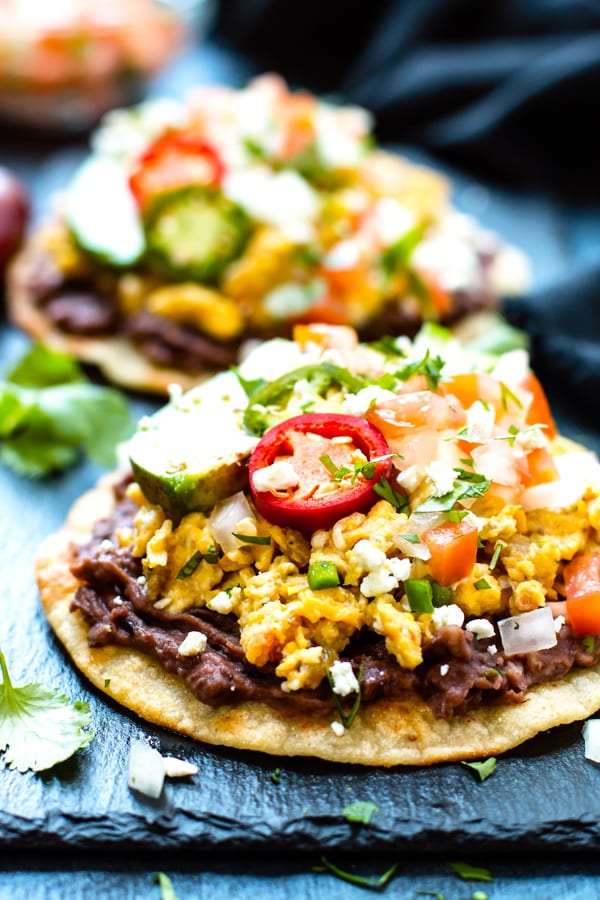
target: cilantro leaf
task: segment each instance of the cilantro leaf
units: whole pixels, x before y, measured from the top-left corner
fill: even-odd
[[[485,868],[472,866],[468,863],[456,862],[448,862],[447,864],[457,876],[464,880],[477,880],[489,882],[493,881],[494,879],[489,870]]]
[[[453,490],[440,497],[430,497],[414,511],[419,512],[448,512],[454,509],[457,502],[465,498],[476,498],[483,497],[490,487],[491,482],[485,479],[483,475],[461,469],[455,469],[459,477],[454,482]]]
[[[428,385],[431,390],[436,390],[442,377],[442,370],[445,364],[444,359],[438,355],[432,359],[429,348],[424,357],[420,360],[415,361],[406,365],[395,373],[396,377],[403,381],[407,381],[412,376],[418,374],[424,375]]]
[[[18,687],[12,685],[4,655],[0,649],[0,670],[2,677],[0,688],[0,749],[9,767],[24,772],[28,770],[41,771],[67,759],[78,750],[87,746],[94,739],[92,734],[87,728],[92,723],[88,704],[78,701],[72,704],[68,698],[56,690],[45,688],[34,682]]]
[[[497,762],[495,757],[491,757],[481,762],[469,762],[463,761],[462,765],[474,771],[478,776],[480,781],[483,781],[492,775],[496,768]]]
[[[356,801],[342,809],[342,814],[350,823],[369,824],[373,814],[379,811],[379,807],[373,801]]]
[[[367,877],[355,875],[344,870],[329,861],[326,856],[321,856],[321,861],[322,865],[313,867],[313,871],[317,873],[329,872],[340,879],[353,884],[376,890],[382,890],[392,879],[398,867],[397,863],[392,865],[383,875],[378,878],[374,877]]]
[[[408,498],[404,495],[394,490],[388,480],[383,476],[380,481],[373,486],[374,491],[380,496],[387,501],[397,510],[401,512],[408,508]]]
[[[159,885],[161,893],[161,900],[177,900],[177,896],[170,878],[164,872],[155,872],[152,877],[152,880]]]
[[[125,398],[116,390],[91,384],[84,377],[77,363],[69,357],[36,344],[13,369],[5,381],[0,381],[0,460],[20,474],[30,477],[40,477],[74,465],[83,449],[94,462],[107,467],[114,464],[116,443],[128,438],[134,429]]]

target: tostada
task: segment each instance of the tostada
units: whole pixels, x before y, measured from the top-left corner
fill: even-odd
[[[256,348],[240,364],[185,393],[173,390],[169,404],[141,422],[127,449],[131,467],[107,478],[75,505],[63,529],[45,542],[37,556],[37,572],[45,614],[78,667],[99,689],[148,720],[210,743],[283,755],[304,755],[367,765],[423,764],[498,754],[553,726],[584,718],[600,707],[600,467],[593,453],[558,435],[545,396],[522,348],[496,356],[473,354],[440,326],[425,326],[413,341],[405,337],[364,344],[348,326],[296,325],[293,340],[276,338]]]
[[[376,147],[366,110],[331,105],[305,93],[291,93],[277,76],[262,76],[243,89],[199,88],[183,103],[153,100],[131,110],[111,112],[93,139],[91,153],[68,186],[52,220],[34,230],[9,276],[8,299],[12,320],[31,335],[101,367],[111,380],[135,388],[164,392],[173,381],[188,387],[237,361],[241,344],[250,339],[289,335],[295,322],[323,321],[354,326],[365,339],[388,333],[414,333],[425,318],[450,322],[472,311],[496,305],[499,296],[521,291],[527,282],[523,256],[451,206],[444,177]]]

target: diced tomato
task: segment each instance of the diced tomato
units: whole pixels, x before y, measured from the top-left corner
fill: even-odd
[[[303,350],[309,343],[316,344],[324,349],[354,350],[358,345],[358,336],[355,330],[348,326],[319,323],[303,324],[298,322],[293,329],[293,339]]]
[[[464,373],[446,377],[439,383],[438,392],[444,395],[451,394],[456,397],[463,407],[467,409],[476,401],[480,399],[479,380],[479,376],[475,373]]]
[[[418,428],[426,428],[438,430],[463,426],[465,419],[464,411],[452,406],[447,399],[429,391],[417,391],[399,395],[377,403],[367,414],[367,419],[381,431],[388,440],[402,437]]]
[[[577,635],[600,635],[600,553],[593,553],[577,557],[568,564],[564,570],[567,615],[574,631]]]
[[[437,314],[441,317],[447,316],[451,312],[452,306],[452,298],[450,292],[445,289],[440,283],[439,279],[433,273],[424,270],[420,270],[419,275],[427,289],[431,305]]]
[[[366,510],[378,499],[373,486],[389,474],[391,467],[388,445],[381,433],[361,417],[326,413],[315,413],[290,418],[268,430],[253,451],[249,465],[249,481],[256,509],[271,523],[304,531],[329,528],[338,520],[353,512]],[[298,485],[283,492],[255,489],[254,480],[255,473],[281,459],[291,462],[298,478]],[[375,463],[368,477],[359,472],[354,477],[353,453],[359,449],[366,459]],[[330,471],[332,465],[336,470],[349,469],[348,477]],[[350,439],[342,444],[334,439],[342,437]],[[329,458],[328,465],[322,460]]]
[[[423,533],[422,539],[427,545],[431,553],[431,557],[428,564],[433,578],[441,584],[447,586],[471,574],[476,559],[478,540],[478,527],[463,520],[459,522],[447,522]]]
[[[522,492],[521,488],[515,486],[511,486],[492,481],[488,490],[485,495],[486,504],[494,500],[497,506],[501,507],[514,504],[519,496]]]
[[[527,424],[532,425],[540,424],[546,426],[545,433],[549,438],[554,438],[557,433],[556,427],[545,392],[540,382],[534,374],[530,372],[522,384],[523,389],[529,392],[533,395],[533,400],[527,412],[526,420]]]
[[[534,485],[554,481],[560,477],[558,470],[553,458],[546,448],[539,448],[530,452],[526,458],[528,468],[530,475],[530,483]]]
[[[212,147],[204,141],[189,133],[179,132],[166,135],[154,142],[142,156],[128,182],[139,207],[143,210],[158,195],[191,185],[214,186],[220,184],[224,174],[224,167],[220,158]]]

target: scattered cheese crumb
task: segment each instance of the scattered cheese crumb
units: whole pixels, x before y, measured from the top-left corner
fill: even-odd
[[[345,732],[345,729],[342,723],[334,720],[331,724],[331,728],[335,734],[339,737],[343,736]]]
[[[227,614],[231,612],[235,604],[236,597],[233,596],[234,588],[229,591],[221,591],[212,598],[206,602],[206,606],[211,610],[223,614]]]
[[[409,467],[396,477],[397,483],[410,494],[417,490],[417,489],[425,477],[425,469],[420,465],[416,464]]]
[[[490,644],[487,649],[490,654],[491,655],[495,655],[497,652],[497,646],[494,644]]]
[[[561,630],[562,626],[565,622],[565,617],[562,615],[558,615],[554,620],[554,628],[556,633],[558,634]]]
[[[456,604],[451,604],[443,606],[436,607],[433,612],[431,619],[432,623],[439,628],[452,625],[462,627],[464,620],[464,614],[461,608]]]
[[[207,642],[207,638],[202,632],[194,631],[190,631],[179,646],[178,651],[178,656],[189,657],[199,655],[205,649]]]
[[[345,398],[342,405],[342,412],[349,415],[362,416],[375,404],[379,401],[383,401],[395,398],[395,394],[376,385],[371,385],[360,390],[355,394],[348,394]]]
[[[441,497],[453,490],[456,474],[452,466],[435,460],[425,467],[425,473],[432,482],[433,494],[434,497]]]
[[[170,757],[162,757],[164,764],[165,776],[171,778],[186,777],[197,774],[198,770],[197,766],[186,761]]]
[[[139,575],[136,580],[138,584],[142,586],[146,584],[146,580],[147,580],[145,575]]]
[[[122,606],[123,604],[123,599],[122,597],[117,595],[113,599],[113,604],[117,606]]]
[[[352,551],[352,554],[356,563],[369,572],[372,572],[383,566],[386,561],[386,554],[367,539],[362,539],[357,542]]]
[[[99,546],[101,550],[110,550],[114,548],[114,546],[111,540],[107,539],[103,539],[100,543]]]
[[[489,620],[480,618],[472,620],[466,624],[465,629],[474,634],[477,638],[484,639],[493,637],[496,634],[493,626]]]
[[[449,665],[447,664],[442,664],[440,667],[440,674],[442,677],[446,675],[448,673],[449,669]]]
[[[266,467],[259,469],[253,473],[252,480],[254,489],[259,492],[283,490],[297,486],[299,483],[299,478],[298,474],[291,463],[283,460],[279,460]]]
[[[359,686],[358,681],[353,671],[351,663],[347,661],[336,660],[329,669],[333,681],[332,690],[335,694],[344,697],[359,690]]]

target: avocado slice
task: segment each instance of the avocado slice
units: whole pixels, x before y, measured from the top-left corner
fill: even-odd
[[[247,461],[259,438],[242,431],[243,414],[247,403],[246,395],[234,372],[226,372],[176,398],[152,416],[142,420],[128,447],[130,460],[135,478],[148,500],[163,507],[167,513],[178,516],[193,511],[209,511],[217,502],[247,486]]]

